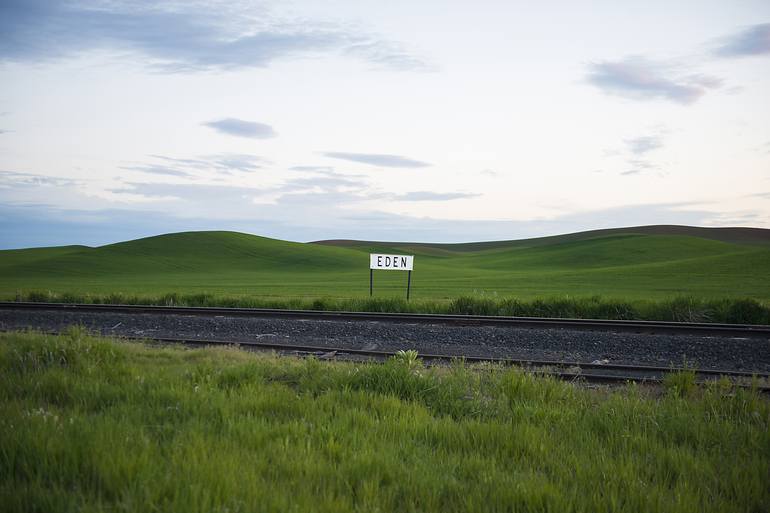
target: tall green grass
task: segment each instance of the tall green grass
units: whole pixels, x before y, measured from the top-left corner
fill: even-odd
[[[288,298],[237,297],[211,294],[128,295],[124,294],[81,294],[32,291],[17,294],[16,301],[76,303],[216,307],[294,309],[328,311],[386,312],[449,314],[496,316],[511,316],[663,321],[753,324],[770,324],[770,305],[754,299],[677,297],[671,299],[626,301],[599,297],[556,297],[527,300],[494,296],[463,296],[449,300],[407,300],[399,298],[316,298],[312,299]]]
[[[92,338],[77,328],[60,337],[31,334],[0,334],[0,501],[3,511],[176,511],[180,512],[243,511],[433,511],[718,512],[766,511],[770,502],[770,403],[753,390],[733,389],[727,381],[704,388],[691,387],[686,376],[659,390],[632,386],[612,391],[587,389],[512,369],[466,366],[460,361],[450,368],[424,368],[411,352],[383,364],[334,363],[256,355],[233,349],[186,350],[179,348],[156,348]]]

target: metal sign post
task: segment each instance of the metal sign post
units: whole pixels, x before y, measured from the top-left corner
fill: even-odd
[[[407,301],[409,300],[410,296],[411,275],[411,270],[408,271],[407,289],[407,293],[406,297]]]
[[[375,254],[370,254],[370,298],[373,294],[373,272],[375,269],[384,270],[403,270],[408,271],[406,300],[409,300],[410,296],[411,280],[411,274],[413,267],[414,255],[397,255]]]

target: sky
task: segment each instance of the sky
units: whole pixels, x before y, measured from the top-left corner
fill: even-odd
[[[263,2],[78,0],[74,1],[0,0],[0,249],[73,244],[96,245],[185,230],[234,230],[293,241],[352,238],[370,240],[448,242],[515,239],[603,228],[656,224],[770,227],[770,1],[571,1],[331,0]]]

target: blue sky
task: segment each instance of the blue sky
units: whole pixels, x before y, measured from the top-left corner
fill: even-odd
[[[225,229],[299,241],[338,238],[455,242],[529,237],[606,227],[652,224],[770,227],[770,3],[763,1],[495,2],[407,1],[158,2],[1,0],[0,5],[0,248],[69,244],[96,245],[173,231]]]

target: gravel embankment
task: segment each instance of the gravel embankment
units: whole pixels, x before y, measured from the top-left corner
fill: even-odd
[[[216,339],[237,342],[259,341],[264,342],[389,351],[414,348],[421,353],[589,362],[597,360],[607,360],[612,363],[659,365],[680,365],[685,361],[697,368],[770,372],[770,339],[751,339],[681,335],[643,334],[480,326],[454,326],[363,321],[332,321],[231,317],[199,317],[180,315],[93,313],[43,311],[3,310],[0,314],[0,329],[5,331],[32,328],[46,331],[63,329],[71,325],[83,325],[91,331],[106,335],[160,338]]]

